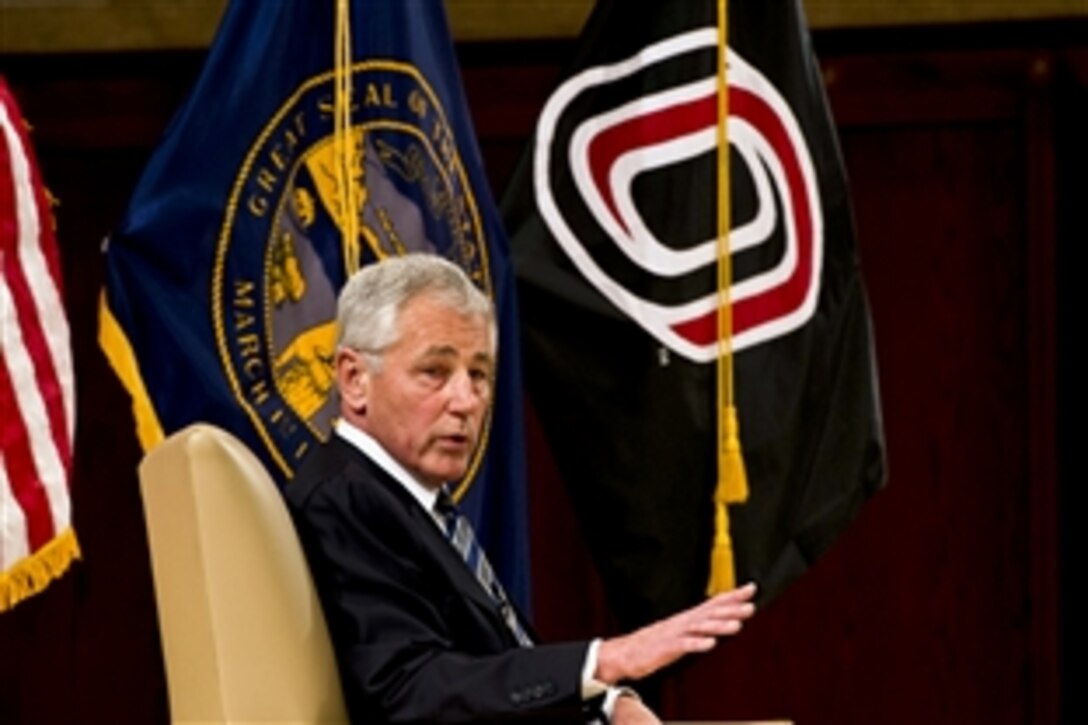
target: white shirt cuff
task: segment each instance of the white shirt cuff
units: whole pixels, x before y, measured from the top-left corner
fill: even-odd
[[[598,653],[602,640],[598,638],[590,642],[582,672],[582,699],[587,700],[606,692],[609,688],[607,684],[598,680],[594,677],[598,661]]]

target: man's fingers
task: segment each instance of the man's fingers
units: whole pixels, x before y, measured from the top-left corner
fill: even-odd
[[[683,614],[677,622],[683,629],[701,625],[701,623],[711,621],[723,621],[748,619],[755,613],[755,606],[749,602],[720,602],[714,601]]]
[[[708,601],[748,601],[752,599],[757,591],[757,586],[753,581],[729,591],[717,594]]]
[[[717,618],[728,618],[749,619],[755,612],[755,606],[749,602],[743,603],[729,603],[716,608],[712,611],[710,616]]]
[[[697,622],[684,634],[689,635],[717,637],[730,635],[734,634],[740,630],[742,626],[741,620],[737,618],[730,618],[726,619],[714,619]]]
[[[701,637],[688,637],[683,642],[684,649],[686,653],[701,653],[706,652],[714,648],[717,643],[717,637],[709,636]]]

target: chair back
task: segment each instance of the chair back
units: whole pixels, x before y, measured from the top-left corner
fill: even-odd
[[[227,432],[207,424],[195,424],[174,434],[147,454],[138,469],[146,519],[172,721],[176,723],[319,723],[347,721],[335,660],[326,624],[298,538],[279,490],[261,463],[246,446]]]

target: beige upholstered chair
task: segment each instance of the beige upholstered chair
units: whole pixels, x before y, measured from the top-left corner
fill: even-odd
[[[172,716],[174,723],[304,723],[347,722],[327,627],[298,540],[279,491],[258,459],[236,438],[210,425],[196,424],[173,435],[143,458],[139,468]]]
[[[147,527],[173,723],[243,724],[334,723],[347,721],[334,658],[324,618],[294,529],[277,487],[259,461],[241,442],[221,429],[197,423],[169,437],[147,455],[138,467]],[[762,721],[758,723],[729,722],[721,725],[789,725],[789,721]],[[678,722],[674,725],[713,725]]]

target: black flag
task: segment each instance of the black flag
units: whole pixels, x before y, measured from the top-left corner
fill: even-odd
[[[579,41],[573,69],[545,104],[531,147],[503,204],[519,284],[526,382],[620,624],[636,626],[696,601],[706,588],[714,526],[719,408],[716,365],[721,351],[718,332],[717,155],[718,23],[714,0],[599,1]],[[764,603],[809,567],[857,515],[864,500],[886,481],[884,446],[870,321],[841,156],[799,0],[732,0],[728,4],[728,136],[731,185],[730,249],[734,396],[749,490],[747,502],[729,507],[737,581],[756,580]]]

